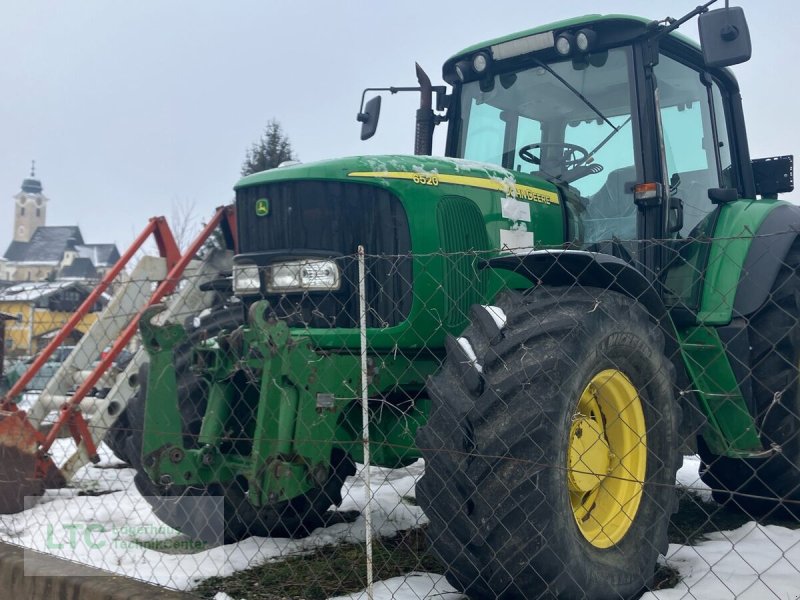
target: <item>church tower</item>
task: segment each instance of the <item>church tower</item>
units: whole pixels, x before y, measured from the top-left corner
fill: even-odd
[[[15,203],[14,208],[14,220],[13,241],[28,242],[33,234],[37,227],[45,225],[46,215],[46,206],[49,199],[42,194],[43,188],[41,182],[35,178],[35,160],[32,164],[30,177],[23,180],[20,192],[14,196]]]

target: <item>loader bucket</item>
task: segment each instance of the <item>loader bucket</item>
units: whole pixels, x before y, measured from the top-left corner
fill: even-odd
[[[49,457],[39,457],[38,450],[41,436],[27,419],[24,411],[9,411],[1,410],[0,415],[0,514],[16,513],[25,509],[25,497],[40,496],[47,487],[64,487],[65,479],[58,468]]]

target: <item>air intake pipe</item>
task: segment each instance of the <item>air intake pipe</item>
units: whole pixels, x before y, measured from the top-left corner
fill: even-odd
[[[415,155],[432,155],[433,136],[434,128],[436,123],[432,103],[433,87],[429,77],[417,62],[415,64],[417,77],[420,87],[420,107],[417,111],[416,116],[415,147],[414,151]]]

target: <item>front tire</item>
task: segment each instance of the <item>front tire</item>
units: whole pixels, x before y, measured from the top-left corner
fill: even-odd
[[[674,369],[664,355],[662,334],[641,306],[622,294],[596,289],[560,289],[541,286],[527,295],[508,291],[495,302],[507,314],[507,324],[501,331],[479,306],[473,307],[473,321],[463,335],[479,358],[476,365],[453,338],[448,341],[448,358],[443,370],[429,381],[434,413],[418,434],[418,444],[426,460],[426,472],[418,486],[418,499],[430,521],[429,532],[433,549],[448,567],[447,580],[468,594],[484,597],[527,598],[544,596],[614,598],[635,596],[652,579],[658,554],[665,551],[667,526],[675,504],[674,481],[680,459],[677,429],[680,410],[673,397]]]

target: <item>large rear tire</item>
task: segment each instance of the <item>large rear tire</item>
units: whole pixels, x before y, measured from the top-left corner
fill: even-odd
[[[770,296],[765,305],[752,316],[748,327],[752,389],[756,411],[755,419],[765,448],[777,447],[780,451],[766,458],[739,459],[717,456],[700,440],[699,448],[702,460],[701,479],[712,488],[715,501],[757,517],[800,518],[800,387],[797,382],[800,358],[800,244],[795,244],[788,254],[772,288]]]
[[[473,347],[477,363],[463,349],[465,343],[449,338],[447,364],[428,382],[434,411],[416,439],[426,461],[426,471],[417,488],[417,498],[430,519],[429,534],[432,547],[446,565],[448,581],[466,593],[478,597],[529,598],[548,596],[563,598],[616,598],[636,596],[652,579],[658,554],[666,551],[668,520],[675,506],[674,482],[680,460],[678,437],[680,409],[674,398],[674,369],[664,355],[662,334],[641,306],[622,294],[596,289],[560,289],[541,286],[527,295],[507,291],[495,302],[508,316],[502,331],[483,307],[473,306],[472,323],[461,336]]]

